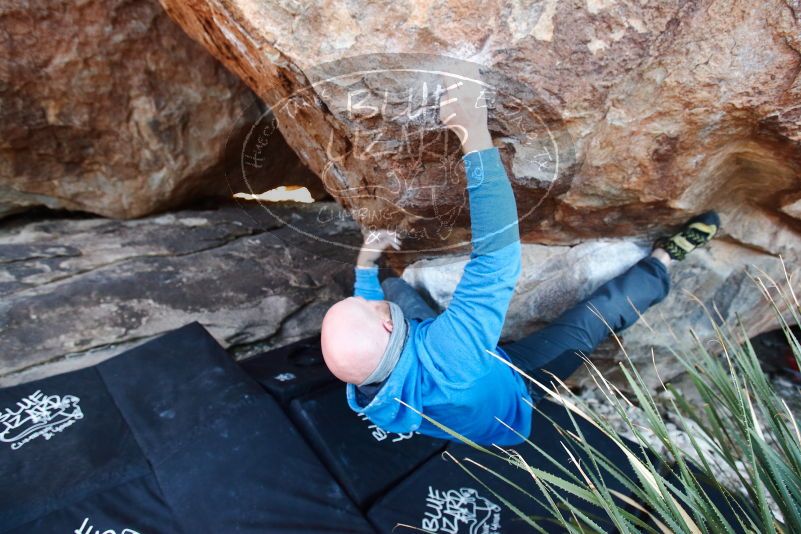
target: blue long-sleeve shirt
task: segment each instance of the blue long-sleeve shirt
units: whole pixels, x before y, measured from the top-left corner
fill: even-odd
[[[423,320],[409,319],[408,337],[395,368],[367,405],[362,405],[356,387],[349,383],[346,397],[351,408],[366,415],[373,423],[388,431],[403,433],[413,431],[448,439],[453,438],[395,399],[399,399],[443,425],[480,444],[513,445],[522,440],[497,421],[496,417],[525,436],[529,436],[532,409],[524,400],[531,400],[522,378],[508,366],[486,353],[488,349],[508,359],[508,355],[497,345],[511,298],[521,270],[521,251],[515,199],[497,148],[492,148],[463,155],[467,178],[467,189],[470,201],[473,250],[448,308],[436,318]],[[377,268],[357,268],[353,294],[369,299],[384,299]]]

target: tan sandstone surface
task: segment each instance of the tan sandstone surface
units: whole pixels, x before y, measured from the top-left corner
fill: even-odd
[[[243,190],[235,172],[225,176],[224,151],[230,136],[236,138],[249,128],[249,117],[259,115],[258,103],[249,89],[182,32],[155,0],[66,2],[37,0],[32,2],[6,1],[0,7],[0,216],[39,205],[85,211],[112,217],[131,218],[170,208],[206,195],[230,195],[230,189]],[[277,163],[266,175],[303,177],[303,167],[278,138],[274,146]],[[270,185],[264,178],[255,187]]]
[[[673,270],[674,286],[695,293],[705,304],[717,306],[727,321],[741,314],[751,335],[776,325],[747,274],[750,266],[781,277],[780,254],[793,272],[801,247],[798,205],[801,131],[799,8],[794,2],[703,1],[649,3],[589,0],[585,2],[374,2],[355,8],[346,2],[161,1],[172,17],[275,109],[278,125],[290,145],[322,180],[331,194],[365,224],[371,213],[392,213],[385,224],[405,229],[436,226],[447,211],[452,232],[443,235],[435,228],[406,248],[418,251],[432,236],[451,244],[465,239],[464,179],[430,163],[417,166],[398,145],[374,158],[356,154],[366,131],[379,126],[385,138],[398,139],[416,119],[393,112],[405,102],[391,101],[388,111],[356,117],[342,100],[359,91],[374,96],[387,89],[398,94],[409,83],[392,60],[364,58],[364,54],[424,53],[454,57],[482,64],[500,99],[490,114],[490,128],[507,164],[515,190],[525,243],[524,272],[504,333],[512,338],[548,319],[636,260],[652,237],[697,212],[712,208],[720,210],[726,231],[719,243]],[[558,132],[556,146],[567,157],[559,168],[537,173],[537,151],[523,141],[525,123],[513,121],[517,103],[535,111],[549,131]],[[708,337],[710,329],[691,297],[676,290],[666,303],[647,315],[661,314],[681,334],[692,326]],[[408,270],[406,276],[443,306],[459,275],[458,257],[443,260],[450,268]],[[676,341],[661,341],[642,323],[624,336],[635,357],[650,359],[649,345],[664,349]],[[358,74],[325,85],[318,80],[388,66],[390,74]],[[624,237],[622,244],[598,248],[597,239]],[[418,194],[426,185],[440,188],[437,195]],[[355,62],[323,63],[361,55]],[[401,262],[436,254],[415,253]]]
[[[380,57],[375,54],[425,53],[479,62],[498,97],[490,112],[490,129],[508,167],[521,214],[521,231],[529,253],[507,327],[531,325],[547,319],[636,258],[611,247],[604,252],[579,253],[598,239],[619,238],[641,246],[694,213],[711,208],[721,211],[726,233],[713,247],[674,269],[674,287],[694,291],[704,303],[717,306],[728,321],[740,313],[750,334],[776,326],[746,273],[753,266],[780,276],[779,254],[794,272],[801,247],[798,200],[801,189],[801,80],[801,7],[797,1],[714,0],[642,2],[608,0],[461,2],[378,1],[358,4],[337,1],[161,0],[169,15],[274,109],[280,131],[305,163],[321,178],[329,192],[364,224],[377,214],[391,214],[380,223],[408,230],[427,230],[406,243],[414,253],[399,262],[442,254],[424,251],[432,241],[451,244],[464,240],[468,226],[463,177],[431,153],[448,154],[448,136],[432,138],[433,151],[407,150],[406,133],[426,121],[414,113],[397,113],[407,104],[400,96],[414,77],[397,69],[415,58]],[[685,345],[690,326],[709,336],[689,296],[676,290],[667,303],[652,312],[668,317]],[[643,324],[625,335],[634,355],[649,359],[653,336]],[[362,106],[360,115],[344,101],[354,93],[382,100],[389,106]],[[433,294],[447,286],[440,275],[428,277],[408,274]],[[526,141],[533,131],[551,135],[549,147]],[[378,143],[386,149],[364,156],[358,149]],[[591,266],[601,260],[613,265],[601,270]],[[559,165],[552,164],[554,151],[564,156]],[[545,148],[550,160],[538,159]],[[420,110],[432,102],[421,98]],[[545,279],[558,290],[546,290]],[[421,57],[423,67],[435,64]]]

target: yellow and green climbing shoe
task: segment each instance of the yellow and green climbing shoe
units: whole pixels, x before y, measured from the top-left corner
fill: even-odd
[[[682,261],[686,255],[697,248],[706,244],[716,235],[720,228],[720,219],[718,215],[715,211],[709,211],[692,218],[684,226],[681,231],[670,237],[664,237],[656,240],[654,244],[654,248],[663,248],[673,260]]]

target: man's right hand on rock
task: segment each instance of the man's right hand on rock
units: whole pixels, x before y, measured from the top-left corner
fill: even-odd
[[[458,136],[465,154],[474,151],[481,150],[493,147],[492,141],[487,125],[487,104],[484,95],[485,90],[481,84],[481,77],[477,65],[467,64],[451,74],[456,75],[446,82],[446,91],[441,95],[439,112],[441,122]],[[465,78],[459,80],[456,76]]]

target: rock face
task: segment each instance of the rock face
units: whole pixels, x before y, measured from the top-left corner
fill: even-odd
[[[198,320],[225,346],[239,356],[280,345],[317,333],[327,307],[352,293],[354,252],[340,248],[329,250],[305,239],[296,229],[315,224],[320,211],[340,212],[332,201],[290,209],[272,207],[272,214],[257,206],[211,210],[182,211],[133,221],[119,221],[97,218],[66,218],[41,220],[13,219],[0,233],[0,387],[96,363],[158,334]],[[350,237],[356,245],[362,236],[354,224],[329,224],[331,234]]]
[[[251,91],[174,25],[155,0],[66,2],[37,0],[32,2],[4,2],[0,9],[0,216],[37,205],[86,211],[112,217],[135,217],[175,206],[203,195],[230,195],[230,189],[245,190],[235,171],[226,177],[223,159],[227,141],[232,138],[234,147],[260,112]],[[297,178],[303,186],[309,178],[295,156],[276,136],[271,161],[277,162],[253,186],[267,188],[278,178],[280,185]],[[228,159],[238,161],[235,152]]]
[[[649,4],[608,0],[461,2],[373,2],[355,9],[347,2],[255,2],[248,0],[160,0],[170,15],[274,109],[280,130],[305,163],[322,178],[328,191],[362,223],[408,230],[407,255],[395,260],[397,265],[442,253],[442,244],[464,244],[468,224],[463,175],[456,159],[447,160],[454,138],[427,128],[433,98],[423,90],[437,82],[430,72],[407,74],[400,66],[436,71],[437,59],[398,56],[406,52],[471,60],[486,66],[483,77],[495,94],[490,107],[490,128],[513,180],[524,242],[532,244],[520,294],[510,313],[510,329],[546,320],[601,282],[602,276],[575,277],[576,265],[593,273],[587,263],[602,258],[612,273],[632,264],[628,245],[614,246],[600,254],[589,241],[618,237],[644,244],[693,214],[713,207],[721,212],[726,235],[709,251],[676,269],[675,286],[695,291],[706,304],[725,304],[727,318],[740,311],[751,334],[775,325],[774,319],[757,306],[758,294],[744,272],[749,263],[780,275],[779,254],[793,267],[801,251],[799,204],[801,185],[801,7],[796,0],[667,1]],[[696,318],[677,294],[657,312],[680,320],[680,329]],[[654,339],[640,329],[630,335],[635,352],[650,360],[644,345]],[[545,295],[534,290],[540,276],[555,281]],[[418,139],[408,133],[424,131]]]
[[[467,58],[490,67],[490,80],[501,94],[490,124],[516,175],[519,207],[528,205],[539,189],[518,180],[536,160],[516,138],[527,125],[511,120],[516,103],[534,108],[548,125],[563,128],[573,141],[576,164],[561,168],[548,200],[523,225],[527,241],[568,245],[591,237],[641,235],[650,229],[677,222],[705,207],[722,209],[730,238],[771,253],[796,250],[798,222],[793,194],[799,192],[801,82],[797,76],[801,63],[801,14],[790,1],[749,2],[745,0],[668,2],[645,6],[615,1],[513,2],[443,4],[379,2],[354,12],[341,2],[294,3],[223,0],[218,2],[161,0],[166,10],[183,28],[251,86],[278,113],[279,127],[291,145],[320,177],[340,173],[349,184],[376,188],[389,185],[393,172],[411,174],[400,142],[404,129],[417,119],[390,114],[408,103],[402,98],[410,80],[394,71],[383,76],[363,72],[329,84],[317,84],[322,77],[389,65],[375,53],[419,52]],[[356,149],[364,145],[365,125],[380,130],[384,139],[396,139],[396,148],[364,160]],[[431,198],[399,188],[393,204],[421,211],[433,209]],[[333,178],[325,184],[348,208],[369,206],[372,199],[337,186]],[[388,106],[368,115],[369,102],[353,112],[362,99],[385,90],[393,94]],[[421,186],[444,183],[446,171],[427,165],[416,178]],[[373,55],[333,66],[323,63],[360,54]],[[392,222],[400,225],[402,216],[394,213]]]
[[[712,242],[709,247],[695,252],[684,261],[670,266],[672,290],[665,300],[644,313],[641,320],[618,336],[629,357],[636,362],[643,378],[654,387],[683,373],[683,368],[671,352],[685,353],[698,349],[689,332],[693,331],[710,351],[717,345],[714,325],[723,322],[733,326],[738,319],[743,320],[748,337],[776,327],[777,317],[757,285],[756,278],[762,279],[769,288],[772,284],[767,275],[784,289],[788,288],[781,260],[762,252],[746,249],[726,240]],[[523,271],[510,306],[501,340],[514,340],[540,328],[571,306],[589,296],[598,286],[621,273],[649,252],[646,244],[620,239],[587,240],[574,247],[563,246],[523,245]],[[457,262],[451,258],[416,262],[405,270],[403,277],[440,310],[447,306],[468,258],[462,256]],[[617,341],[610,337],[593,355],[593,359],[617,384],[625,384],[625,378],[617,373],[616,362],[622,355]],[[801,269],[797,264],[786,266],[791,279],[797,284]],[[579,373],[573,378],[580,383],[589,378]]]

